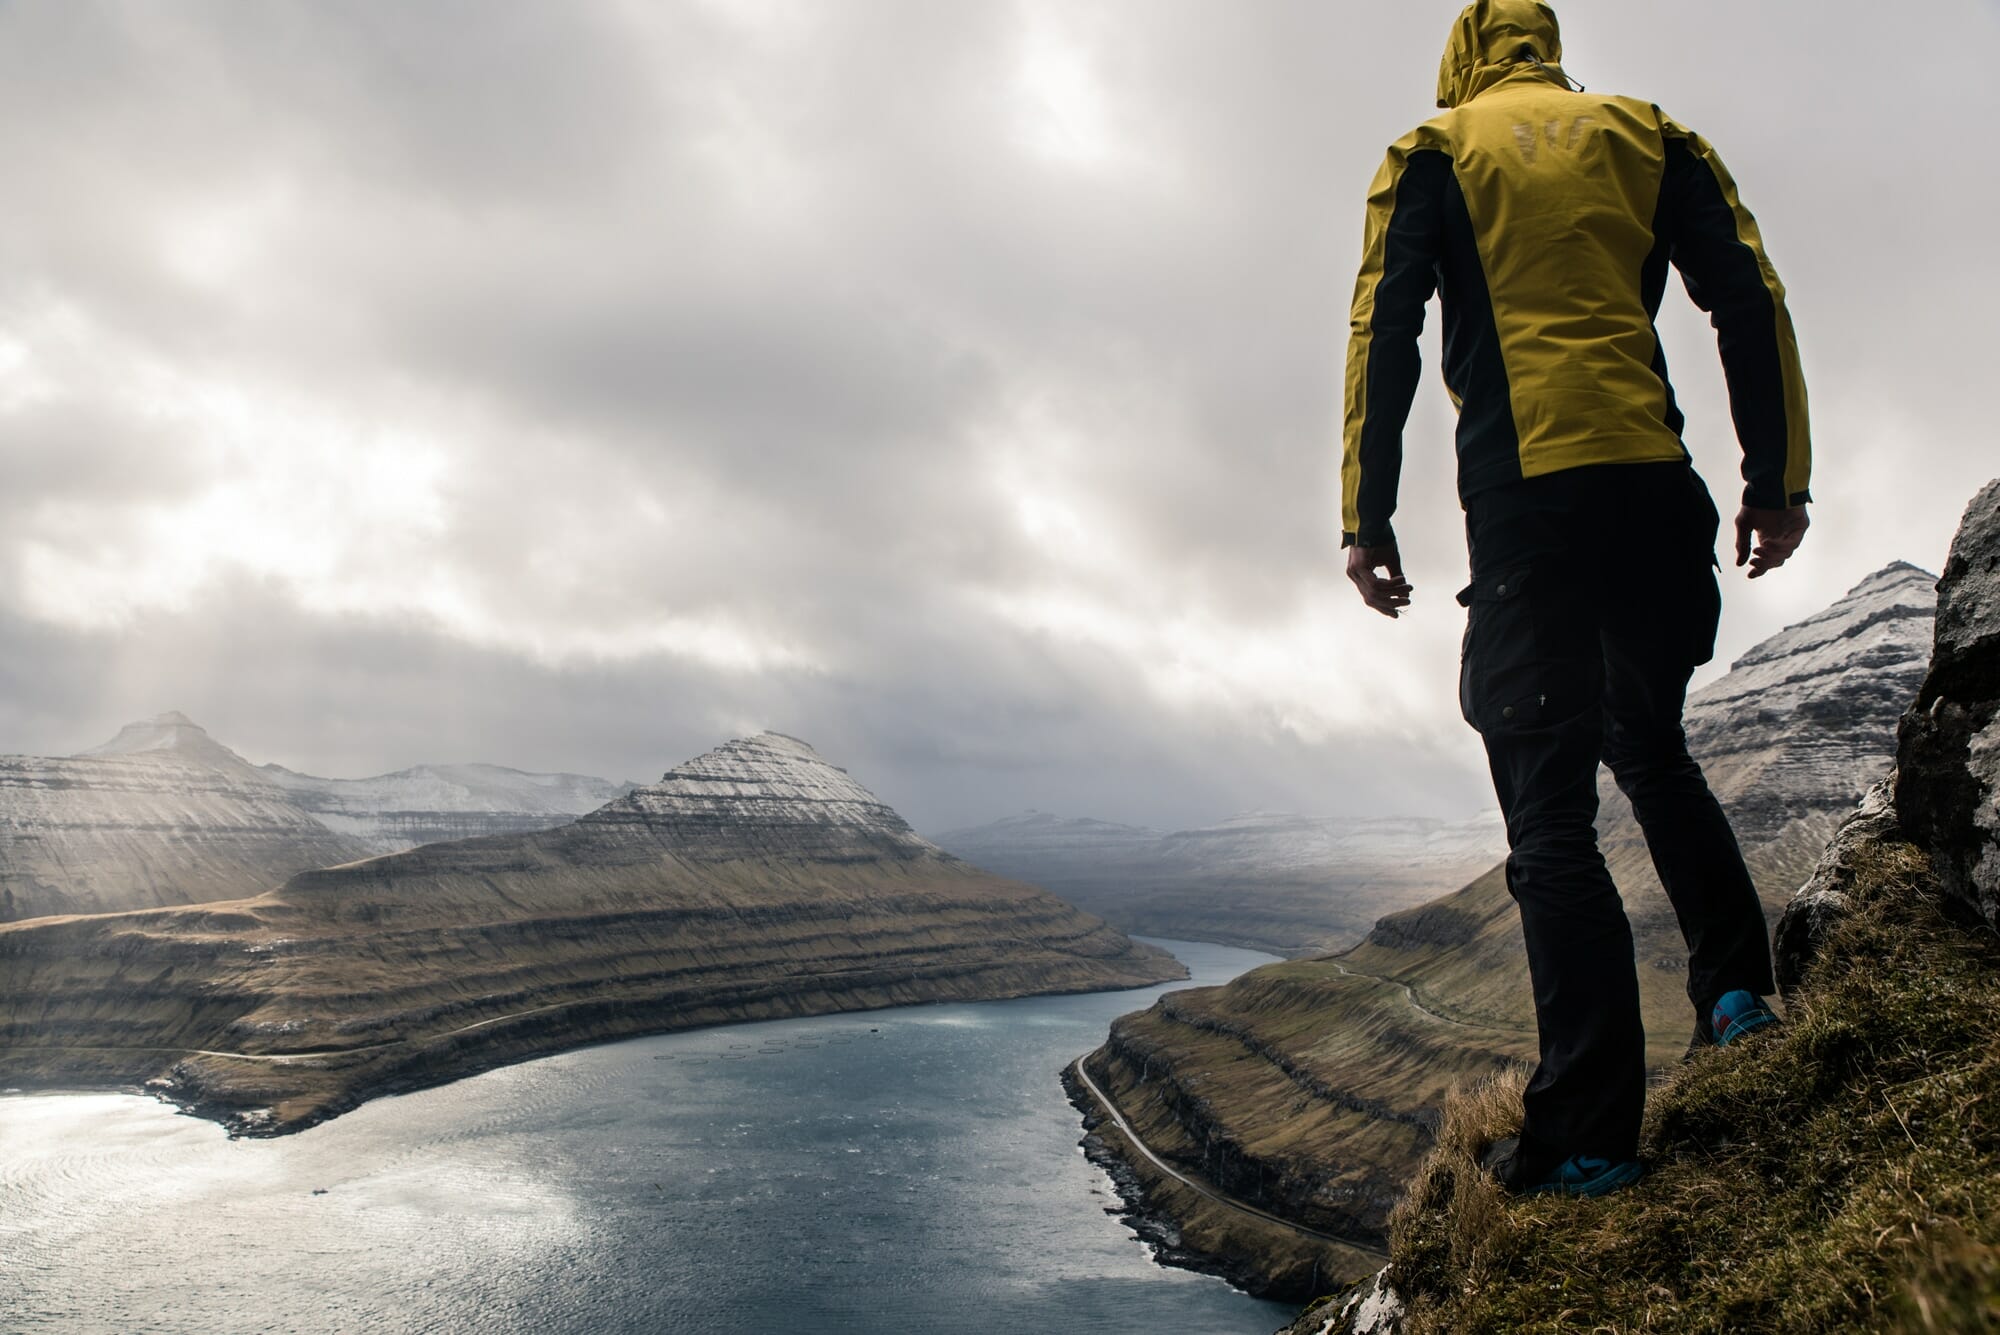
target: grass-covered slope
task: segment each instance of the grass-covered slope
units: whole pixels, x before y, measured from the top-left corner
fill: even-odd
[[[1675,1071],[1650,1097],[1642,1149],[1650,1170],[1640,1185],[1602,1201],[1507,1200],[1475,1165],[1486,1145],[1519,1126],[1519,1077],[1489,1082],[1448,1104],[1438,1146],[1393,1217],[1390,1282],[1405,1304],[1397,1331],[1971,1331],[2000,1328],[2000,937],[1946,916],[1926,856],[1911,844],[1886,840],[1857,854],[1848,916],[1834,928],[1776,1034],[1710,1053]],[[1296,1331],[1342,1330],[1335,1304],[1302,1318]]]

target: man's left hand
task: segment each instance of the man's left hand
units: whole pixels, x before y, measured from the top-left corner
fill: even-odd
[[[1371,608],[1393,619],[1399,617],[1401,609],[1410,606],[1413,588],[1403,576],[1398,548],[1394,543],[1372,547],[1354,546],[1347,548],[1346,573],[1358,588],[1364,602]],[[1388,578],[1380,577],[1376,572],[1385,567]]]
[[[1806,508],[1801,506],[1784,509],[1768,509],[1745,505],[1735,520],[1737,566],[1749,565],[1749,578],[1754,579],[1783,565],[1804,540],[1809,523]]]

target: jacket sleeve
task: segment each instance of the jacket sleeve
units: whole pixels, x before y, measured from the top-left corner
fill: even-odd
[[[1774,510],[1810,502],[1811,446],[1807,397],[1799,353],[1782,283],[1766,253],[1756,221],[1741,203],[1732,177],[1709,145],[1690,131],[1666,122],[1662,215],[1671,229],[1669,258],[1681,273],[1691,299],[1709,314],[1717,334],[1735,427],[1743,452],[1744,504]]]
[[[1379,546],[1395,542],[1390,520],[1395,509],[1402,456],[1402,436],[1421,371],[1419,344],[1426,304],[1436,287],[1436,267],[1441,249],[1443,204],[1452,163],[1442,150],[1416,148],[1413,138],[1393,147],[1374,181],[1368,201],[1363,262],[1355,287],[1345,379],[1345,425],[1341,475],[1343,545]]]

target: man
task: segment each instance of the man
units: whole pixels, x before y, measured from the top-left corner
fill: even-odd
[[[1643,101],[1586,93],[1563,74],[1557,17],[1539,0],[1478,0],[1457,19],[1441,69],[1437,116],[1393,146],[1371,192],[1347,367],[1343,502],[1347,571],[1369,606],[1392,618],[1412,602],[1392,527],[1403,430],[1419,373],[1418,335],[1432,290],[1442,293],[1444,375],[1459,411],[1456,442],[1471,561],[1460,707],[1483,738],[1509,837],[1508,884],[1522,917],[1540,1034],[1540,1064],[1525,1091],[1522,1136],[1488,1158],[1507,1190],[1598,1195],[1635,1181],[1644,1085],[1644,1044],[1630,925],[1595,842],[1596,770],[1603,759],[1633,806],[1689,947],[1688,992],[1696,1010],[1696,1044],[1726,1042],[1776,1020],[1761,998],[1774,989],[1763,911],[1728,823],[1686,749],[1681,717],[1690,673],[1712,656],[1719,606],[1713,551],[1719,517],[1691,464],[1654,322],[1671,264],[1716,327],[1747,484],[1735,524],[1736,560],[1754,579],[1786,562],[1806,533],[1810,452],[1805,389],[1783,290],[1728,173],[1706,143]]]

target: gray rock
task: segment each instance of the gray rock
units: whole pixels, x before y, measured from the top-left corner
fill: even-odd
[[[1396,1335],[1404,1328],[1407,1303],[1391,1282],[1387,1267],[1359,1284],[1343,1298],[1330,1302],[1303,1315],[1281,1335]]]
[[[1793,994],[1810,964],[1818,957],[1828,934],[1847,912],[1860,854],[1871,845],[1904,838],[1892,801],[1894,773],[1868,791],[1855,811],[1839,827],[1810,879],[1793,895],[1776,927],[1773,952],[1778,984],[1787,998]]]
[[[1904,830],[1930,853],[1948,903],[2000,931],[2000,480],[1986,486],[1971,502],[1941,578],[1932,664],[1916,703],[1901,723],[1895,803]]]

